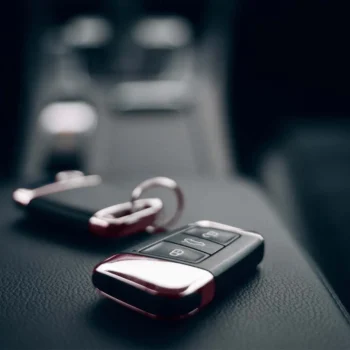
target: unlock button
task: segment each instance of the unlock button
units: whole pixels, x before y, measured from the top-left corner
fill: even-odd
[[[167,238],[166,241],[182,245],[190,248],[195,249],[200,251],[211,255],[223,248],[223,246],[219,244],[211,242],[211,241],[197,237],[192,236],[180,233],[174,235]]]

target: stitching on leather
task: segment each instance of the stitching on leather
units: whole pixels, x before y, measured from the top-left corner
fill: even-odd
[[[350,325],[350,315],[349,313],[341,301],[320,269],[314,260],[303,246],[297,240],[293,235],[290,235],[293,241],[299,248],[302,255],[307,262],[311,268],[319,278],[323,286],[324,286],[334,302],[336,306],[344,317],[347,323]],[[287,163],[280,156],[281,165],[285,167],[286,173],[290,170]],[[294,188],[291,179],[287,176],[286,180],[288,184],[289,189]],[[286,224],[290,220],[286,220]],[[304,231],[299,227],[298,229]]]
[[[316,274],[322,284],[326,289],[328,293],[331,297],[339,311],[344,317],[347,323],[350,325],[350,314],[345,307],[322,272],[319,268],[314,260],[307,251],[296,238],[291,233],[289,236],[292,240],[294,244],[298,247],[302,256],[306,261],[310,267],[312,271]],[[277,155],[279,162],[283,169],[286,175],[290,171],[289,167],[287,163],[280,154]],[[290,196],[291,188],[295,187],[289,176],[286,176],[285,180],[288,188],[283,190]],[[292,229],[296,226],[292,224],[290,220],[286,217],[279,211],[285,224]],[[276,209],[276,202],[271,201],[272,207]],[[295,202],[297,199],[294,193],[293,201]],[[304,231],[300,226],[297,230]],[[265,190],[266,195],[268,195]]]
[[[346,320],[349,325],[350,325],[350,315],[332,288],[329,283],[318,268],[315,266],[311,266],[319,277],[322,283],[325,287],[329,293],[335,303]]]

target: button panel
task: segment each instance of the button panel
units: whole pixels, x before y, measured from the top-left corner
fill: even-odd
[[[197,237],[214,242],[219,244],[226,245],[230,244],[231,243],[235,240],[239,238],[241,236],[237,233],[219,230],[208,228],[204,228],[194,227],[185,231],[186,234]]]
[[[202,253],[202,252],[172,243],[163,241],[156,244],[141,251],[144,254],[170,259],[192,263],[197,263],[208,257],[209,255]]]
[[[200,251],[211,255],[215,253],[224,247],[223,245],[211,242],[211,241],[197,237],[180,233],[174,235],[167,238],[166,241],[182,245],[190,248],[195,249]]]

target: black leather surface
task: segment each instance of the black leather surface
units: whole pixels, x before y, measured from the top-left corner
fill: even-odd
[[[96,263],[127,245],[127,241],[116,243],[99,241],[54,228],[40,226],[22,219],[23,214],[11,205],[11,191],[7,188],[1,189],[0,248],[1,278],[0,319],[0,349],[182,349],[350,349],[350,327],[345,315],[333,297],[307,262],[261,194],[256,188],[244,182],[227,183],[202,180],[178,179],[187,194],[187,207],[179,226],[202,219],[207,219],[262,232],[266,241],[266,254],[260,271],[240,286],[233,286],[225,298],[213,303],[194,318],[175,325],[150,320],[123,308],[110,301],[101,299],[94,290],[90,281],[91,271]],[[120,195],[126,198],[133,183],[120,184]]]
[[[287,172],[290,179],[291,187],[295,193],[297,207],[302,217],[306,233],[303,242],[308,248],[346,307],[350,312],[350,296],[349,292],[350,278],[350,237],[349,233],[350,215],[350,184],[349,180],[350,170],[350,121],[340,121],[329,117],[329,121],[324,121],[296,123],[292,125],[282,150]]]

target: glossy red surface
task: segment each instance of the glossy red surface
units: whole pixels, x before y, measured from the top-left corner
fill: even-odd
[[[96,266],[93,273],[102,273],[130,285],[147,293],[157,296],[172,299],[180,299],[191,294],[200,294],[200,303],[196,308],[185,314],[178,314],[167,317],[163,317],[159,315],[151,314],[139,308],[129,304],[126,300],[121,300],[112,295],[107,294],[97,286],[96,287],[103,295],[133,310],[152,318],[173,320],[185,318],[193,315],[206,305],[211,302],[215,294],[215,283],[214,278],[208,271],[180,263],[177,263],[155,258],[131,254],[117,254],[107,259]]]

